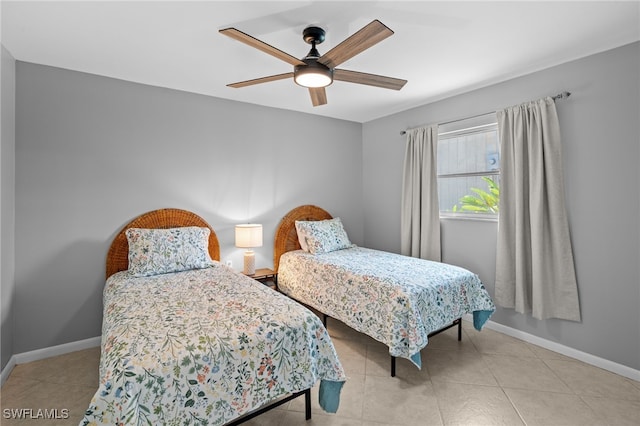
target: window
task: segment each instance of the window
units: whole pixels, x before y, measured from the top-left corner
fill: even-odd
[[[438,162],[437,166],[440,213],[442,217],[459,217],[492,218],[497,217],[498,209],[500,174],[500,163],[498,129],[494,113],[439,126],[438,145]]]

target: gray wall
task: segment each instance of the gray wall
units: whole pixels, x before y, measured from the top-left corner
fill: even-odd
[[[173,207],[191,210],[205,218],[219,234],[222,260],[232,259],[236,270],[242,267],[242,250],[234,247],[233,225],[249,221],[263,223],[265,246],[256,250],[256,267],[272,267],[274,228],[285,213],[299,204],[314,203],[343,218],[350,237],[360,245],[363,239],[362,208],[362,128],[360,124],[163,89],[17,61],[16,106],[16,281],[14,354],[100,335],[106,251],[114,234],[137,215],[156,208]]]
[[[0,113],[1,119],[0,152],[0,283],[0,314],[1,318],[0,335],[0,369],[4,369],[13,353],[13,346],[14,312],[13,305],[15,288],[14,273],[14,243],[15,225],[14,221],[15,187],[15,60],[4,46],[0,46],[1,50],[1,85],[0,89],[1,97]]]
[[[403,129],[473,116],[567,90],[573,95],[557,103],[562,133],[567,203],[583,319],[580,323],[557,320],[539,321],[500,307],[494,315],[493,321],[635,369],[640,369],[640,294],[639,290],[640,198],[639,194],[640,124],[640,42],[629,45],[397,114],[366,123],[363,127],[364,225],[365,246],[399,252],[399,231],[400,197],[404,139],[398,134]],[[443,261],[467,267],[478,273],[493,294],[495,274],[495,247],[497,226],[495,222],[444,220],[442,224]]]
[[[571,98],[558,103],[563,136],[567,204],[575,254],[583,318],[580,323],[555,320],[539,321],[499,307],[493,321],[640,370],[640,228],[639,70],[640,44],[636,43],[360,125],[355,123],[260,107],[19,62],[16,69],[15,192],[4,162],[13,155],[12,137],[5,138],[6,119],[5,78],[3,74],[2,195],[2,361],[12,354],[100,335],[105,253],[113,234],[138,214],[155,208],[178,207],[196,211],[213,225],[222,243],[222,260],[231,259],[238,270],[242,261],[242,251],[233,247],[233,224],[252,220],[265,224],[265,247],[257,250],[258,266],[272,265],[272,233],[280,217],[296,204],[315,203],[342,217],[354,243],[399,252],[399,209],[404,140],[398,131],[427,123],[442,122],[479,114],[565,90],[573,92]],[[443,260],[475,270],[493,293],[496,222],[448,220],[442,222]],[[14,228],[4,225],[15,193],[15,288],[5,266],[5,238]],[[5,316],[12,308],[14,316],[13,340],[5,347]],[[15,292],[12,305],[4,298],[6,290]],[[14,61],[3,49],[3,65]]]

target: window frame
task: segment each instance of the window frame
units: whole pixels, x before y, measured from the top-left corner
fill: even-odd
[[[438,150],[440,150],[440,144],[441,140],[445,140],[465,135],[483,133],[489,130],[497,132],[498,139],[497,143],[498,153],[500,157],[500,147],[497,118],[495,113],[491,113],[482,115],[443,124],[439,126],[438,137]],[[457,212],[449,211],[444,211],[439,207],[439,215],[441,219],[472,220],[488,221],[497,222],[499,217],[499,213],[477,213],[462,211]],[[437,173],[437,179],[439,185],[442,179],[461,177],[470,177],[501,176],[501,171],[499,166],[496,170],[491,170],[468,172],[446,173]],[[443,139],[442,136],[450,136]],[[437,155],[440,156],[440,151]]]

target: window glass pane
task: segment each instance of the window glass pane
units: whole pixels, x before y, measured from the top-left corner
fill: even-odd
[[[440,211],[443,213],[465,213],[498,214],[498,208],[500,175],[486,175],[484,176],[466,176],[439,178],[438,183],[439,201]]]
[[[499,170],[498,135],[496,127],[484,131],[462,134],[455,136],[443,136],[439,138],[438,147],[438,175],[482,172]]]

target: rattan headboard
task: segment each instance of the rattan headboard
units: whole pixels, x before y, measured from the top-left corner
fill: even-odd
[[[148,228],[161,229],[191,226],[206,227],[210,229],[211,233],[209,239],[209,254],[213,260],[220,260],[220,249],[218,240],[214,231],[208,223],[199,216],[189,211],[170,208],[151,211],[140,216],[128,223],[115,237],[108,251],[106,262],[106,279],[115,273],[128,269],[128,252],[129,248],[125,232],[128,228]]]
[[[299,243],[295,225],[295,220],[322,220],[331,219],[332,217],[328,212],[321,208],[313,205],[304,205],[293,209],[285,215],[279,224],[275,232],[274,253],[274,270],[277,274],[280,256],[289,251],[296,250],[301,248]]]

